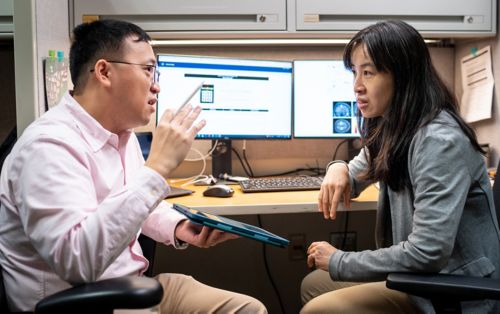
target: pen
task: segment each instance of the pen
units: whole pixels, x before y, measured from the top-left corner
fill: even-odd
[[[204,84],[204,82],[201,82],[195,89],[187,98],[184,102],[177,110],[175,114],[177,115],[189,102],[202,87]]]

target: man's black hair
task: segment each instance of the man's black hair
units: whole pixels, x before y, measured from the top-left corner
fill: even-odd
[[[138,42],[142,41],[147,42],[151,40],[150,36],[142,29],[138,26],[128,22],[116,20],[99,20],[94,22],[78,25],[73,31],[72,44],[70,50],[70,68],[71,78],[73,82],[75,95],[82,89],[87,79],[85,79],[97,60],[102,59],[115,59],[121,57],[124,40],[130,37],[135,37],[134,41]]]

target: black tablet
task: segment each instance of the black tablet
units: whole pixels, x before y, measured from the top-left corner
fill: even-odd
[[[289,240],[285,239],[258,227],[224,217],[204,212],[178,204],[173,204],[173,208],[184,215],[193,222],[199,224],[207,226],[227,232],[233,233],[245,237],[266,243],[281,247],[285,247],[289,244]]]

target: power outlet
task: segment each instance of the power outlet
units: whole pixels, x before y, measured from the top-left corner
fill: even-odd
[[[334,232],[330,234],[330,243],[335,247],[344,251],[356,251],[357,249],[357,234],[358,233],[350,231],[352,232]]]
[[[289,259],[293,261],[305,260],[307,256],[307,254],[306,239],[305,234],[293,234],[289,236],[290,243],[289,246]]]

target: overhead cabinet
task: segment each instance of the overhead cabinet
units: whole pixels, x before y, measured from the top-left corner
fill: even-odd
[[[349,37],[366,26],[384,19],[401,19],[407,21],[427,37],[460,37],[473,36],[477,37],[494,36],[496,31],[497,0],[318,0],[140,0],[69,0],[71,26],[98,18],[124,19],[137,24],[150,33],[153,38],[177,37],[186,35],[202,37],[214,34],[221,36],[247,36],[251,33],[253,37],[306,37],[322,36]]]
[[[74,25],[86,20],[91,20],[95,17],[104,18],[123,19],[134,23],[151,33],[193,31],[199,32],[216,31],[286,31],[286,0],[162,0],[143,0],[139,1],[131,0],[72,0]]]
[[[496,0],[420,0],[416,1],[400,0],[379,0],[375,1],[365,0],[296,0],[296,31],[331,31],[343,34],[352,34],[361,29],[380,20],[389,19],[401,19],[411,24],[423,34],[438,37],[448,37],[474,35],[475,36],[494,35],[496,31]]]

